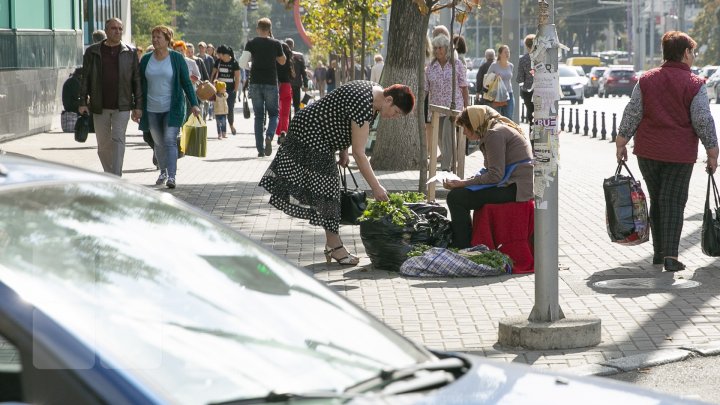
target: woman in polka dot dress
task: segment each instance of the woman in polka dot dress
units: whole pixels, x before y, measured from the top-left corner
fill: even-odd
[[[341,264],[356,265],[360,260],[345,249],[339,234],[340,208],[340,184],[337,165],[347,166],[349,162],[348,148],[352,145],[354,159],[360,172],[372,190],[375,199],[384,201],[388,199],[386,191],[379,183],[365,154],[365,147],[369,134],[370,125],[377,114],[386,119],[403,116],[412,111],[416,99],[409,87],[397,84],[384,89],[375,83],[368,81],[352,81],[340,87],[298,112],[291,121],[287,135],[270,166],[260,182],[261,186],[271,193],[270,204],[289,215],[309,220],[312,225],[323,226],[326,234],[325,255],[329,263],[333,259]],[[339,151],[339,158],[336,162],[335,153]]]

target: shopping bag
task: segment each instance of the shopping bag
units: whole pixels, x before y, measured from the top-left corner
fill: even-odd
[[[701,234],[701,246],[703,254],[713,257],[720,256],[720,195],[712,174],[708,174],[708,182]],[[710,207],[711,190],[714,203],[714,207]]]
[[[639,181],[634,178],[624,161],[619,163],[614,176],[604,179],[603,183],[606,205],[606,219],[607,231],[612,242],[624,245],[635,245],[643,243],[649,240],[650,228],[646,198]],[[630,176],[619,174],[624,166]]]
[[[186,156],[206,157],[207,147],[207,126],[205,122],[201,117],[191,114],[185,124],[183,125],[181,137],[181,148]]]
[[[340,223],[344,225],[358,225],[359,223],[358,219],[363,213],[367,205],[367,200],[365,192],[359,189],[358,185],[351,170],[348,168],[343,167],[342,169],[338,168],[342,186],[341,191],[341,219]],[[345,169],[349,172],[355,187],[356,188],[348,190]]]
[[[74,132],[75,125],[78,118],[78,114],[74,112],[70,111],[61,111],[61,127],[63,131],[69,133]]]

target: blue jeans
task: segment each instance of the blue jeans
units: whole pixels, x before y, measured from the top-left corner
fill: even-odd
[[[175,178],[176,174],[178,154],[177,145],[177,140],[180,129],[179,127],[169,127],[167,121],[169,112],[159,113],[147,112],[150,131],[155,145],[154,149],[160,170],[167,170],[168,177]]]
[[[217,115],[215,116],[218,135],[219,136],[226,133],[227,131],[227,115]]]
[[[510,93],[509,96],[508,104],[504,107],[500,107],[498,111],[501,115],[511,120],[514,112],[514,97],[513,93]]]
[[[263,138],[267,138],[271,141],[278,125],[279,107],[279,93],[277,85],[257,84],[250,84],[249,89],[249,95],[252,101],[254,116],[254,128],[256,143],[256,147],[259,153],[264,153]],[[266,111],[269,118],[268,126],[263,137],[264,118]]]

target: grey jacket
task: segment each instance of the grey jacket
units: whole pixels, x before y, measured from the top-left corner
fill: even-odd
[[[138,59],[135,51],[129,46],[121,42],[119,55],[118,106],[119,111],[126,111],[134,109],[142,109],[142,93]],[[91,45],[86,49],[83,59],[83,76],[81,81],[80,100],[80,106],[88,106],[92,113],[101,114],[103,109],[102,86],[102,67],[100,46],[104,41]]]

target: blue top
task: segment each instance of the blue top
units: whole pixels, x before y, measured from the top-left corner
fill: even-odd
[[[185,97],[188,97],[192,106],[198,106],[199,104],[191,81],[190,80],[188,68],[183,55],[173,50],[169,50],[169,55],[173,73],[171,102],[171,106],[168,117],[168,127],[181,127],[185,118]],[[153,53],[148,53],[143,56],[140,63],[140,71],[143,99],[143,115],[140,121],[139,129],[143,131],[149,131],[149,124],[147,116],[147,105],[148,83],[146,72],[149,60],[153,55]]]

